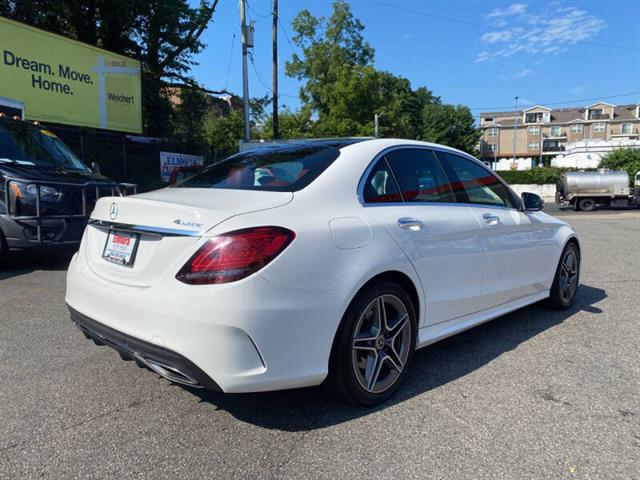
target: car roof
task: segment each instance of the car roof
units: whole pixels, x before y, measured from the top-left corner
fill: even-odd
[[[482,163],[470,153],[451,147],[445,145],[429,142],[414,140],[395,138],[374,138],[370,139],[364,139],[356,144],[344,145],[345,150],[357,149],[366,146],[375,148],[380,152],[389,148],[398,147],[416,147],[429,148],[454,153],[476,161],[477,162]]]
[[[287,140],[281,143],[260,145],[240,153],[253,151],[265,153],[268,151],[281,150],[289,151],[314,147],[323,147],[336,148],[341,150],[348,147],[357,149],[362,146],[376,146],[381,150],[396,146],[418,146],[450,151],[454,153],[462,154],[468,157],[474,157],[468,153],[445,145],[415,140],[395,138],[353,137],[346,137],[344,138],[320,138],[298,139]]]

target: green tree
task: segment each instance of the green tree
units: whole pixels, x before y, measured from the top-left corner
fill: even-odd
[[[231,110],[229,113],[222,115],[209,114],[205,120],[203,127],[205,136],[211,156],[215,160],[220,159],[237,152],[239,145],[239,139],[243,138],[244,132],[243,113],[238,110]]]
[[[343,136],[360,135],[369,136],[374,133],[374,115],[380,114],[380,136],[416,138],[422,134],[423,110],[426,105],[441,102],[428,88],[422,87],[414,91],[408,79],[374,68],[374,50],[363,37],[364,26],[352,13],[346,1],[339,0],[333,3],[333,11],[328,19],[313,16],[306,10],[302,10],[293,21],[294,41],[301,49],[301,55],[294,54],[291,61],[286,64],[286,74],[305,82],[300,92],[302,103],[318,119],[313,124],[313,134],[320,136]]]
[[[205,152],[208,148],[208,143],[206,139],[204,125],[210,111],[212,104],[208,95],[197,89],[191,88],[181,88],[179,97],[181,102],[174,109],[172,113],[172,135],[177,142],[188,149],[193,152]]]
[[[344,67],[367,66],[373,64],[374,50],[363,38],[364,25],[354,17],[348,4],[343,0],[339,0],[333,3],[333,13],[327,21],[324,17],[315,17],[306,9],[299,12],[293,21],[294,36],[293,40],[302,50],[302,56],[294,53],[291,60],[286,63],[286,74],[306,82],[301,89],[300,94],[303,104],[308,105],[315,111],[322,115],[327,114],[331,107],[327,99],[331,89],[339,80]]]
[[[608,168],[612,170],[624,170],[629,174],[631,179],[635,178],[636,173],[640,172],[640,149],[626,148],[619,148],[606,154],[602,159],[599,166],[603,168]]]
[[[422,127],[418,138],[421,140],[447,145],[468,152],[475,152],[481,134],[474,124],[474,119],[468,107],[460,105],[456,106],[448,104],[431,103],[425,105],[422,112]]]
[[[284,139],[299,138],[307,138],[313,136],[314,127],[314,123],[311,118],[311,111],[307,108],[303,108],[296,112],[286,109],[279,113],[279,128],[280,138]],[[266,121],[263,131],[268,134],[264,139],[270,139],[273,131],[272,126],[272,117],[269,117]]]

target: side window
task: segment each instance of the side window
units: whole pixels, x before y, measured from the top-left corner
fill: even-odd
[[[458,202],[506,207],[514,208],[514,202],[507,188],[490,172],[481,166],[470,160],[454,154],[448,153],[439,153],[438,154],[443,161],[443,165],[448,175],[452,182],[452,186]]]
[[[450,203],[455,201],[446,177],[432,151],[424,149],[413,149],[407,148],[390,151],[386,157],[398,182],[405,202],[443,202]]]
[[[363,194],[365,203],[380,203],[401,202],[402,200],[394,179],[391,174],[384,158],[380,158],[370,173],[364,185]]]

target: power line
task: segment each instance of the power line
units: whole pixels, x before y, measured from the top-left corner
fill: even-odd
[[[224,90],[226,90],[228,86],[228,83],[230,75],[230,71],[232,63],[236,34],[235,30],[237,29],[237,23],[234,27],[234,33],[232,37],[231,47],[230,52],[228,63],[224,87]]]
[[[295,50],[295,48],[290,39],[287,33],[286,29],[284,25],[280,19],[280,17],[277,18],[279,24],[286,39],[292,50]]]
[[[264,18],[268,18],[272,17],[272,13],[266,14],[262,14],[255,10],[250,4],[247,0],[246,4],[249,10],[253,12],[256,16]]]
[[[538,105],[548,106],[563,105],[574,103],[579,103],[589,101],[595,101],[616,98],[638,95],[640,95],[640,90],[635,92],[625,93],[621,94],[606,96],[594,97],[570,100],[565,101],[543,102],[537,102]],[[474,107],[469,110],[483,110],[487,111],[496,110],[506,110],[510,111],[513,110],[513,105],[507,105],[509,106],[486,107]]]
[[[268,90],[273,95],[273,91],[271,87],[269,87],[255,65],[253,54],[250,54],[249,59],[255,73],[258,79],[264,88]]]
[[[471,26],[484,29],[494,29],[495,27],[488,24],[469,21],[454,18],[442,15],[425,12],[406,7],[401,5],[389,3],[377,0],[368,0],[375,4],[415,14],[459,24]],[[594,42],[583,40],[578,40],[572,43],[581,43],[589,45],[617,49],[636,51],[640,52],[640,48],[628,46],[616,45]]]

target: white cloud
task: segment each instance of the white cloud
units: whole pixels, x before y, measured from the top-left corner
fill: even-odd
[[[475,61],[477,63],[483,62],[489,59],[490,57],[490,53],[487,51],[483,51],[479,53]]]
[[[600,18],[582,9],[575,7],[564,7],[555,2],[545,6],[540,13],[530,13],[524,4],[512,4],[505,8],[493,10],[488,16],[495,29],[484,33],[480,38],[481,43],[487,46],[483,52],[483,57],[497,59],[510,57],[517,54],[544,55],[557,55],[567,50],[571,45],[591,38],[606,27],[606,23]]]
[[[512,80],[524,78],[533,75],[534,72],[532,68],[520,65],[518,67],[511,70],[501,70],[498,75],[498,79],[504,82],[507,82]]]
[[[497,8],[493,10],[489,15],[488,13],[488,18],[496,18],[503,17],[507,16],[520,15],[524,14],[527,8],[526,4],[517,3],[506,6],[506,8]]]

